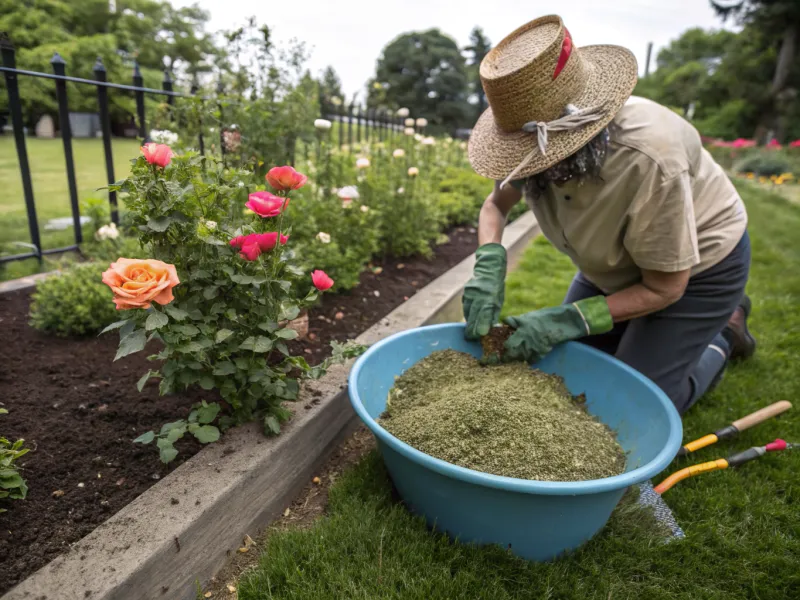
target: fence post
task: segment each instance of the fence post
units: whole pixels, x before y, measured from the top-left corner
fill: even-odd
[[[202,157],[205,154],[204,147],[203,126],[202,109],[198,121],[199,129],[198,136],[199,150]],[[198,76],[196,71],[193,76],[190,92],[193,96],[196,96],[199,90],[199,85]],[[204,106],[204,101],[201,100],[201,107]]]
[[[220,151],[223,158],[226,152],[224,141],[224,118],[223,107],[220,99],[223,95],[225,91],[223,81],[219,79],[216,90],[218,96],[217,103],[220,116],[219,121],[219,133]]]
[[[363,118],[363,108],[357,105],[356,110],[356,132],[357,130],[356,137],[357,142],[360,146],[362,140],[361,133],[361,122]]]
[[[105,157],[108,185],[115,183],[111,136],[110,120],[108,103],[107,88],[102,85],[97,85],[97,93]],[[107,78],[107,73],[100,56],[99,55],[93,69],[95,78],[98,82],[105,83]],[[111,211],[111,219],[115,224],[119,225],[119,217],[116,192],[109,190],[109,200]]]
[[[18,159],[19,163],[28,220],[31,242],[35,247],[38,260],[42,262],[42,250],[29,165],[26,146],[22,110],[16,73],[4,71],[5,79]],[[14,47],[7,35],[3,32],[0,36],[0,51],[2,55],[2,63],[5,68],[16,69],[15,52]]]
[[[169,70],[165,68],[162,83],[162,89],[166,92],[173,92],[173,82]],[[174,98],[171,94],[167,96],[167,102],[171,107],[174,103]]]
[[[73,219],[74,235],[76,244],[82,243],[83,239],[79,205],[73,159],[71,125],[69,119],[69,113],[66,82],[62,80],[55,80],[56,92],[59,114],[60,129],[64,151],[70,201]],[[50,61],[55,75],[65,76],[66,62],[56,51]]]
[[[348,127],[348,152],[352,152],[353,142],[353,129],[352,125],[354,110],[354,101],[350,103],[347,111]]]
[[[339,125],[339,145],[340,151],[344,143],[344,116],[345,112],[344,103],[342,102],[337,109],[338,116],[337,120]]]
[[[374,109],[368,107],[366,111],[365,132],[365,139],[368,144],[370,141],[370,130],[374,121]]]
[[[146,129],[145,108],[144,93],[141,89],[134,92],[135,96],[136,106],[139,123],[139,135],[141,139],[141,143],[144,144],[150,140]],[[143,78],[141,74],[138,62],[134,61],[132,81],[134,87],[141,88],[143,87]]]

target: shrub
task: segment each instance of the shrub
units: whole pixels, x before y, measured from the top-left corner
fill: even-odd
[[[217,441],[220,428],[257,420],[267,433],[277,433],[290,414],[281,404],[296,399],[299,388],[297,376],[320,377],[331,363],[360,354],[361,346],[333,344],[333,357],[312,368],[302,356],[292,356],[285,341],[297,338],[297,332],[285,325],[318,298],[315,290],[300,298],[296,289],[311,276],[290,263],[287,247],[295,242],[285,237],[284,212],[292,209],[287,196],[305,183],[305,177],[286,166],[266,176],[278,195],[252,195],[247,203],[253,213],[243,219],[241,192],[251,176],[250,172],[226,168],[222,162],[189,154],[173,158],[163,169],[141,157],[134,163],[130,178],[110,188],[129,194],[126,202],[141,243],[153,252],[151,260],[118,259],[103,275],[125,317],[106,329],[120,329],[120,342],[115,360],[142,350],[150,339],[160,339],[164,348],[151,358],[162,362],[157,370],[149,370],[139,381],[140,391],[150,377],[160,378],[159,393],[166,394],[195,385],[206,390],[217,389],[226,403],[224,410],[216,403],[196,405],[188,418],[164,425],[158,434],[149,431],[134,441],[157,444],[163,462],[170,462],[178,454],[173,443],[189,432],[202,443]],[[323,291],[333,282],[317,272],[314,285]],[[122,286],[130,280],[144,285],[133,296]]]
[[[450,226],[477,222],[481,206],[493,188],[493,183],[470,170],[452,167],[446,169],[444,178],[440,181],[438,186],[439,194],[436,200],[440,215],[440,219],[444,226]]]
[[[768,177],[773,175],[777,176],[792,171],[792,163],[785,153],[776,150],[760,149],[759,151],[751,153],[736,163],[734,167],[735,171],[741,173],[754,173],[759,176],[764,176]]]
[[[60,274],[49,277],[39,282],[33,295],[30,314],[32,326],[38,330],[64,337],[96,334],[119,317],[111,301],[112,295],[109,289],[101,281],[102,272],[107,268],[106,264],[83,263],[73,265]]]
[[[293,259],[303,271],[322,269],[335,280],[334,291],[350,290],[358,284],[360,273],[373,255],[378,251],[378,228],[381,213],[356,198],[341,198],[334,193],[314,192],[309,190],[296,201],[293,213],[302,218],[292,219],[291,237],[296,242]],[[306,289],[311,284],[306,280]]]
[[[28,489],[25,481],[19,473],[19,468],[16,464],[17,460],[29,452],[29,449],[24,448],[24,440],[20,439],[13,443],[4,437],[0,436],[0,500],[7,499],[25,499]],[[0,415],[7,414],[7,410],[0,408]],[[0,507],[0,513],[6,512],[6,509]]]

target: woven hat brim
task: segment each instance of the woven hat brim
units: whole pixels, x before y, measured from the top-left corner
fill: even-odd
[[[600,105],[604,106],[604,116],[597,121],[570,131],[549,132],[547,152],[544,156],[537,150],[536,154],[515,179],[521,179],[540,173],[576,152],[607,126],[629,98],[636,84],[638,68],[634,55],[626,48],[611,45],[584,46],[578,49],[586,65],[587,79],[583,94],[570,102],[579,108],[586,108]],[[506,133],[495,124],[491,107],[481,115],[472,131],[469,143],[469,160],[474,170],[482,176],[496,180],[504,180],[538,145],[536,133],[528,133],[523,131]]]

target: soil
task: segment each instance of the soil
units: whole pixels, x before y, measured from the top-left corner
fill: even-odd
[[[113,334],[98,338],[60,339],[40,333],[28,326],[30,290],[0,295],[0,328],[3,340],[0,352],[0,405],[10,411],[0,419],[0,434],[11,439],[24,438],[32,451],[20,461],[29,489],[27,500],[4,503],[9,512],[0,513],[0,562],[3,566],[0,582],[0,595],[44,565],[91,531],[200,449],[200,445],[188,438],[178,442],[179,458],[168,467],[161,464],[153,447],[132,444],[131,440],[141,433],[187,414],[189,406],[203,398],[213,399],[209,392],[197,391],[160,398],[154,380],[139,394],[135,386],[142,373],[153,366],[143,352],[112,363],[119,337]],[[347,294],[326,294],[309,315],[309,334],[305,340],[292,342],[293,351],[304,353],[312,365],[328,355],[330,340],[343,341],[357,336],[434,279],[474,252],[476,245],[475,229],[460,227],[449,232],[449,242],[436,247],[433,258],[388,259],[374,264],[362,274],[359,286]]]

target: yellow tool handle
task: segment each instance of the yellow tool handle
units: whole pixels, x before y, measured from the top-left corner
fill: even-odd
[[[790,409],[792,405],[789,401],[785,401],[776,402],[753,413],[733,422],[732,425],[741,432],[764,421],[780,414]]]
[[[715,443],[719,440],[716,434],[709,434],[687,444],[684,447],[687,452],[694,452],[700,449]]]
[[[654,487],[655,493],[662,494],[668,490],[681,480],[704,473],[727,468],[729,465],[727,459],[718,459],[713,461],[691,466],[678,471],[669,476],[658,485]]]

